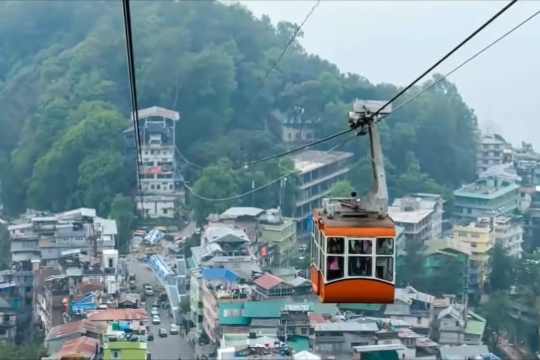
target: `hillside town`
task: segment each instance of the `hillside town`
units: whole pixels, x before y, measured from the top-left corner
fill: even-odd
[[[119,231],[115,220],[100,217],[95,209],[82,208],[56,213],[28,209],[23,215],[9,220],[8,229],[11,242],[11,269],[0,272],[1,340],[20,344],[29,338],[41,338],[48,355],[41,359],[235,359],[489,359],[521,359],[533,356],[526,347],[501,332],[495,343],[486,341],[493,331],[479,310],[487,300],[493,249],[499,245],[508,257],[519,259],[527,249],[535,249],[540,212],[540,155],[527,143],[515,149],[498,134],[479,134],[476,181],[454,190],[451,207],[441,194],[413,193],[393,200],[388,211],[399,231],[396,240],[398,283],[393,304],[323,303],[312,292],[308,269],[312,262],[310,213],[348,173],[352,154],[346,152],[305,150],[291,157],[298,180],[295,206],[286,214],[280,207],[269,209],[254,207],[231,207],[220,213],[211,213],[203,223],[196,223],[187,212],[181,175],[182,161],[174,151],[177,145],[169,132],[179,117],[176,112],[156,107],[142,110],[144,122],[144,199],[139,210],[146,212],[148,221],[129,233],[129,250],[118,252]],[[459,264],[454,292],[428,293],[415,288],[415,283],[399,284],[400,268],[414,248],[422,252],[421,271],[443,279],[451,264]],[[511,317],[537,330],[539,322],[534,300],[514,286]],[[282,133],[293,132],[285,121]]]

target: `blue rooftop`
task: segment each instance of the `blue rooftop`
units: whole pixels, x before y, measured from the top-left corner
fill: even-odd
[[[202,272],[202,278],[208,281],[219,280],[225,282],[231,283],[235,283],[239,281],[239,276],[235,273],[227,269],[221,268],[205,268]]]

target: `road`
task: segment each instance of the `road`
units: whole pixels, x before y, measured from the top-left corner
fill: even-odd
[[[169,332],[172,318],[167,310],[160,310],[161,325],[150,325],[150,329],[154,336],[154,341],[148,342],[149,351],[151,354],[151,360],[165,360],[190,359],[194,359],[194,349],[187,341],[185,337],[181,335],[169,335],[163,338],[159,338],[158,331],[161,326]],[[135,274],[138,291],[141,291],[142,283],[151,283],[155,290],[162,288],[159,282],[149,267],[131,256],[127,256],[127,261],[129,272]],[[146,300],[146,308],[149,314],[151,305],[153,301],[153,297]]]

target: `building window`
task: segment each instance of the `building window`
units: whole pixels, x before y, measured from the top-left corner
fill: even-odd
[[[163,214],[167,214],[168,210],[166,209],[162,209]]]
[[[115,359],[119,359],[121,358],[121,354],[120,351],[114,350],[112,352],[112,358]]]

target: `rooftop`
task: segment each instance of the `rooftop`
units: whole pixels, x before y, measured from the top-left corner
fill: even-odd
[[[494,177],[487,178],[484,178],[463,186],[461,188],[454,191],[454,196],[469,197],[473,197],[485,199],[493,199],[515,190],[519,190],[519,185],[505,180],[498,179]]]
[[[257,217],[263,213],[264,211],[263,209],[252,207],[231,207],[224,212],[220,215],[220,219],[235,219],[239,217]]]
[[[478,336],[483,336],[486,325],[486,319],[485,319],[479,315],[471,311],[468,311],[467,319],[467,323],[465,331],[466,334],[470,334]]]
[[[442,360],[460,360],[472,358],[475,358],[479,356],[486,356],[490,354],[487,345],[462,345],[456,346],[444,345],[439,348]]]
[[[270,290],[275,287],[285,282],[280,278],[274,275],[269,273],[265,273],[265,274],[255,280],[254,283],[258,286],[266,290]]]
[[[137,320],[148,320],[148,315],[145,309],[108,309],[106,310],[99,310],[91,312],[87,315],[87,319],[93,321],[102,321]]]
[[[435,199],[416,197],[404,197],[395,199],[392,205],[388,209],[389,216],[397,223],[406,223],[415,224],[420,222],[431,214],[436,208],[439,202]]]
[[[100,344],[98,340],[90,337],[83,336],[78,338],[65,342],[60,350],[56,355],[58,359],[71,358],[78,358],[90,359],[95,356]]]
[[[328,322],[318,323],[314,325],[315,332],[371,332],[375,332],[380,329],[375,321],[339,321],[337,322]]]
[[[144,109],[138,110],[138,115],[139,119],[143,119],[151,117],[161,117],[176,121],[180,120],[180,116],[178,112],[161,107],[155,106],[149,107]]]
[[[306,150],[291,156],[295,169],[301,173],[299,174],[304,174],[309,172],[323,167],[330,164],[347,159],[353,158],[353,154],[348,152],[330,151]]]
[[[247,326],[250,322],[250,318],[242,315],[244,303],[219,303],[219,325],[240,326]]]
[[[287,302],[284,300],[270,300],[266,301],[249,301],[244,304],[244,310],[243,315],[247,317],[254,318],[279,318],[281,314],[281,311]]]
[[[239,276],[235,273],[227,269],[223,268],[204,268],[201,274],[203,278],[208,281],[220,280],[224,282],[235,283],[239,281]]]
[[[88,320],[81,320],[64,324],[58,325],[52,328],[47,335],[46,340],[47,341],[58,339],[68,336],[85,334],[88,332],[90,332],[98,334],[103,332],[105,328],[100,325]]]

